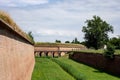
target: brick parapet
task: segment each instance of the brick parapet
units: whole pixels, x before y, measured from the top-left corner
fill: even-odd
[[[18,34],[18,35],[22,37],[20,38],[23,38],[29,42],[29,43],[33,45],[34,44],[30,37],[24,32],[15,24],[15,26],[11,26],[1,19],[0,20],[0,27],[2,27],[6,28],[10,30],[16,34]]]

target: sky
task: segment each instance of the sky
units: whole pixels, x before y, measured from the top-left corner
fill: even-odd
[[[67,41],[71,41],[76,37],[80,42],[83,41],[84,41],[84,34],[82,31],[82,27],[87,25],[86,24],[85,21],[92,18],[95,15],[100,17],[108,23],[113,26],[114,30],[114,32],[113,34],[109,33],[110,38],[111,37],[115,37],[119,35],[120,35],[120,0],[0,0],[0,10],[6,11],[6,12],[10,14],[10,15],[16,23],[21,29],[27,33],[30,31],[32,31],[32,35],[34,36],[34,40],[37,42],[55,42],[55,40],[60,40],[63,42]]]

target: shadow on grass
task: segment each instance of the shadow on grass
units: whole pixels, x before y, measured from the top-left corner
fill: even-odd
[[[104,73],[104,71],[100,70],[96,70],[92,72],[99,73]]]
[[[54,58],[60,58],[57,56],[53,57],[49,56],[43,56],[39,57],[37,56],[34,58],[49,58],[47,59]]]

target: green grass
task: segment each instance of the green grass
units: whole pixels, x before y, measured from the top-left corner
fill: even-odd
[[[36,62],[34,70],[32,76],[32,80],[75,80],[73,77],[66,72],[57,64],[50,59],[44,58],[36,58]]]
[[[61,62],[65,64],[69,64],[67,65],[71,66],[76,69],[75,72],[77,69],[77,72],[83,73],[81,74],[86,76],[84,76],[86,80],[120,80],[120,78],[113,76],[104,72],[102,72],[89,66],[79,63],[76,62],[72,60],[64,58],[58,58],[57,61],[58,59],[60,63]],[[74,73],[74,71],[72,72]]]
[[[68,63],[63,63],[65,62],[58,59],[51,59],[63,68],[63,69],[71,75],[77,80],[86,80],[85,77],[85,75],[84,75],[73,66],[72,65]]]
[[[98,53],[103,54],[104,52],[104,50],[102,49],[95,50],[93,49],[85,49],[87,50],[83,50],[79,51],[82,52],[93,53]],[[120,54],[120,50],[115,50],[115,54],[118,54],[116,55]]]
[[[36,62],[32,77],[32,80],[120,80],[120,78],[114,76],[98,70],[89,66],[79,63],[76,62],[65,57],[63,58],[55,58],[51,60],[52,59],[44,58],[36,58]]]
[[[102,49],[94,50],[96,49],[85,49],[87,50],[82,50],[79,52],[85,52],[90,53],[88,52],[92,53],[90,52],[95,53],[104,53],[104,50]]]
[[[115,50],[115,54],[120,54],[120,50]]]
[[[86,50],[86,47],[85,46],[81,44],[77,44],[67,43],[50,43],[48,42],[44,43],[40,42],[36,42],[35,45],[36,46],[43,46],[56,47],[66,47],[79,48],[85,48]]]

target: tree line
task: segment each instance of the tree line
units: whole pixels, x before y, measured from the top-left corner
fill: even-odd
[[[80,42],[75,36],[75,40],[74,38],[71,42],[69,41],[65,41],[65,43],[71,43],[76,44],[80,44]],[[55,43],[61,43],[61,41],[59,40],[55,40]]]

